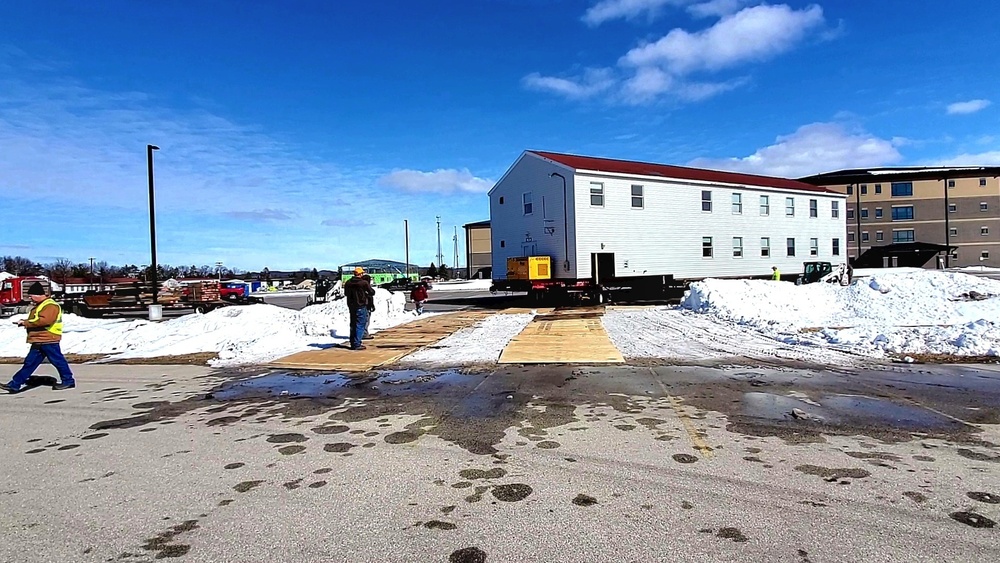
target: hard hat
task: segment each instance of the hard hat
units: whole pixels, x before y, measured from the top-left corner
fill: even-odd
[[[364,273],[364,269],[363,268],[359,266],[354,268],[354,274],[359,276],[363,274]]]

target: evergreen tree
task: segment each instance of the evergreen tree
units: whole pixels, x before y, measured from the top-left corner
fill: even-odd
[[[427,271],[426,275],[432,278],[436,278],[438,275],[438,269],[433,262],[432,262],[427,270]]]
[[[447,265],[442,263],[438,270],[438,277],[442,278],[442,279],[446,280],[450,279],[450,273],[449,269]]]

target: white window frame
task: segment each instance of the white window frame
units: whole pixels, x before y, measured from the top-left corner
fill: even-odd
[[[988,203],[986,202],[980,202],[980,210],[981,212],[985,212],[988,211]]]
[[[605,198],[604,183],[600,182],[590,182],[590,205],[593,207],[604,207],[605,203]],[[594,204],[595,197],[599,198],[600,204]]]
[[[522,207],[523,215],[527,216],[533,214],[532,192],[523,192],[522,195]]]
[[[701,204],[702,212],[708,213],[712,212],[712,190],[701,190]],[[707,203],[707,209],[705,208]]]
[[[761,252],[760,256],[763,258],[767,258],[770,257],[770,237],[761,237],[760,241],[761,247]]]
[[[956,213],[957,211],[957,204],[955,203],[949,203],[948,206],[948,212],[951,213]]]
[[[882,231],[876,231],[876,242],[880,242],[884,241],[884,232]]]
[[[733,237],[733,258],[743,258],[743,237]]]
[[[989,234],[989,227],[987,226],[981,226],[980,232],[981,236],[988,236]]]
[[[840,239],[835,237],[831,242],[831,246],[832,256],[840,256]]]
[[[631,184],[631,209],[644,209],[644,186],[637,184]],[[638,188],[638,196],[636,193],[636,188]],[[638,206],[636,205],[637,199],[639,204]]]
[[[839,201],[831,201],[831,218],[839,218]]]
[[[732,193],[732,214],[742,214],[742,193]]]
[[[810,238],[810,256],[819,256],[819,238]]]
[[[795,217],[795,212],[794,197],[786,197],[785,205],[786,209],[786,217]]]
[[[796,245],[794,237],[786,237],[786,257],[796,257]]]
[[[703,259],[710,259],[714,257],[713,237],[702,237],[702,245]],[[705,254],[706,248],[708,251],[708,255]]]
[[[809,218],[818,218],[818,199],[809,199]]]
[[[769,216],[769,212],[770,208],[769,203],[769,195],[761,195],[759,203],[760,207],[760,216]]]

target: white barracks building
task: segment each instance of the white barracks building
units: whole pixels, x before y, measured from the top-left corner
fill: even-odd
[[[677,279],[724,277],[769,276],[773,264],[785,274],[801,273],[803,262],[822,261],[837,263],[846,261],[845,194],[795,180],[657,164],[526,150],[489,192],[493,279],[505,279],[508,257],[550,256],[553,279],[593,279],[596,265],[602,277],[672,276]]]

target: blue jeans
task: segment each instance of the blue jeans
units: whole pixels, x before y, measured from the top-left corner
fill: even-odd
[[[350,309],[350,348],[357,348],[361,346],[369,315],[367,308]]]
[[[68,385],[76,384],[74,378],[67,361],[63,355],[59,343],[49,343],[45,344],[32,344],[21,368],[13,377],[10,383],[11,388],[18,389],[27,382],[29,378],[46,358],[55,367],[60,376],[62,383]]]

